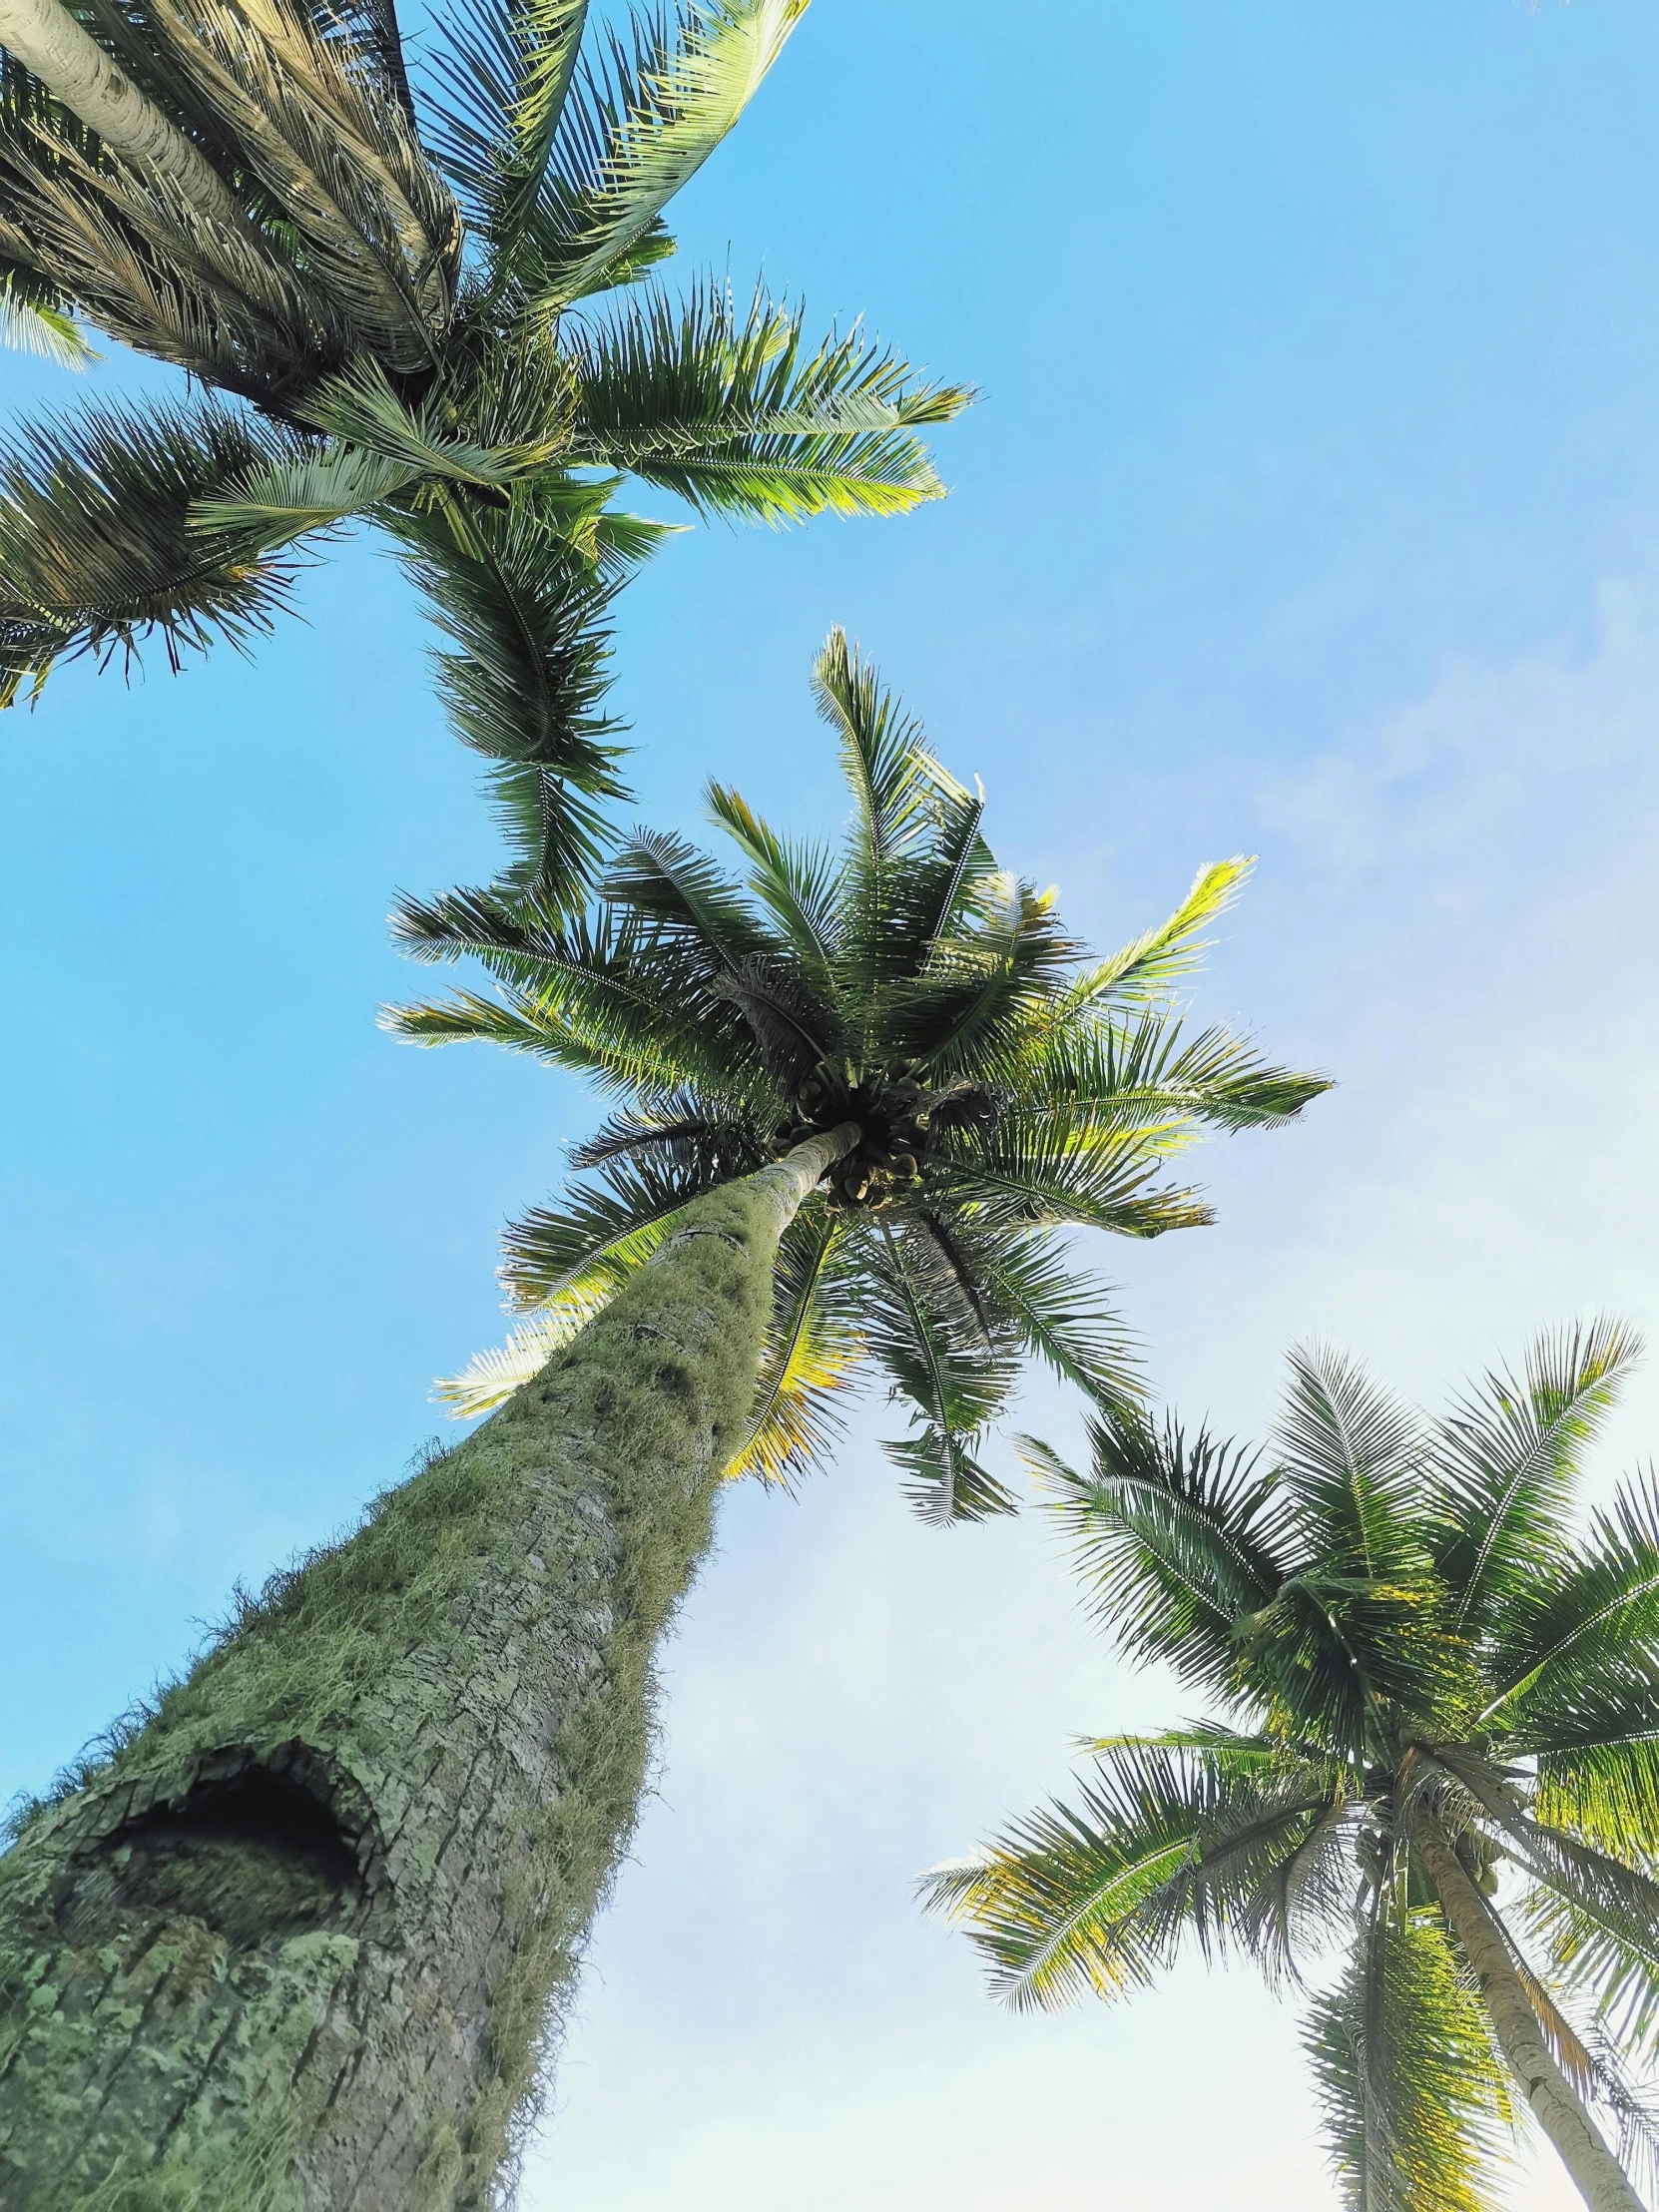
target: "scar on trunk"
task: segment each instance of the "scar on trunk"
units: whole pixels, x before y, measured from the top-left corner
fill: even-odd
[[[390,1899],[379,1832],[359,1790],[325,1758],[297,1742],[261,1754],[238,1747],[203,1760],[187,1789],[117,1821],[76,1850],[54,1903],[56,1923],[78,1948],[111,1937],[137,1921],[189,1919],[203,1923],[236,1950],[315,1931],[364,1935],[389,1915]]]

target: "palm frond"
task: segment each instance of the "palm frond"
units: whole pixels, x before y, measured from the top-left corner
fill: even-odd
[[[445,512],[402,514],[394,525],[410,574],[426,596],[434,624],[450,646],[435,656],[439,691],[461,742],[496,764],[490,777],[517,859],[512,880],[539,886],[570,909],[584,896],[613,836],[600,804],[626,794],[618,769],[620,725],[603,708],[609,677],[609,613],[617,582],[604,578],[541,510],[537,494],[525,489],[505,509],[472,511],[462,533]]]
[[[1381,1893],[1339,1983],[1315,1999],[1303,2043],[1316,2075],[1333,2168],[1350,2212],[1496,2212],[1502,2200],[1488,2178],[1499,2163],[1511,2108],[1502,2068],[1484,2016],[1434,1915],[1394,1915]]]
[[[1424,1554],[1413,1511],[1421,1486],[1424,1443],[1416,1418],[1354,1365],[1331,1349],[1317,1346],[1292,1351],[1290,1399],[1278,1435],[1278,1460],[1285,1493],[1305,1523],[1305,1546],[1331,1570],[1386,1577]]]
[[[1021,1440],[1027,1463],[1058,1515],[1093,1614],[1122,1648],[1139,1658],[1169,1663],[1183,1679],[1222,1691],[1233,1688],[1241,1659],[1237,1625],[1270,1604],[1293,1569],[1274,1483],[1254,1452],[1199,1430],[1191,1435],[1171,1418],[1159,1430],[1131,1406],[1110,1407],[1091,1424],[1092,1464],[1086,1474],[1075,1471],[1036,1438]]]
[[[1166,920],[1080,975],[1064,999],[1056,1003],[1052,1017],[1057,1026],[1107,1002],[1129,1005],[1157,1005],[1200,966],[1211,941],[1200,934],[1234,904],[1255,861],[1238,856],[1200,869],[1184,900]]]
[[[1075,1127],[1051,1112],[1039,1122],[1009,1118],[990,1125],[953,1128],[934,1147],[929,1167],[930,1181],[956,1205],[975,1207],[989,1221],[1015,1226],[1073,1224],[1143,1239],[1208,1223],[1214,1216],[1190,1191],[1156,1184],[1160,1164],[1129,1137],[1099,1143],[1086,1113],[1077,1117],[1085,1143],[1074,1142]]]
[[[1017,1375],[1017,1336],[1007,1324],[987,1319],[939,1241],[901,1222],[896,1228],[882,1220],[878,1232],[863,1239],[867,1337],[871,1358],[891,1378],[893,1397],[911,1407],[912,1433],[882,1445],[906,1478],[906,1492],[921,1518],[939,1523],[972,1520],[1016,1509],[1012,1494],[981,1462],[982,1434],[1003,1405]]]
[[[749,1475],[786,1487],[829,1451],[840,1430],[840,1400],[854,1380],[863,1353],[855,1289],[839,1256],[845,1227],[827,1207],[811,1205],[785,1230],[775,1276],[773,1318],[764,1347],[749,1435],[728,1471],[730,1478]]]
[[[239,647],[269,630],[289,604],[294,568],[267,557],[243,535],[192,529],[192,510],[255,468],[278,458],[288,441],[252,417],[210,399],[186,403],[102,404],[24,428],[0,455],[0,699],[31,677],[37,690],[55,660],[85,652],[136,651],[147,637],[159,634],[172,665],[223,640]]]
[[[1528,1582],[1541,1555],[1558,1549],[1576,1482],[1578,1457],[1611,1404],[1622,1376],[1639,1355],[1640,1344],[1621,1324],[1606,1319],[1535,1341],[1520,1377],[1494,1373],[1441,1423],[1436,1465],[1448,1525],[1439,1568],[1456,1595],[1457,1620],[1472,1634],[1501,1624],[1516,1581]]]
[[[776,834],[731,788],[710,784],[707,795],[709,813],[738,845],[750,864],[749,885],[820,997],[827,1003],[834,996],[837,923],[833,859],[826,847],[803,845]]]
[[[1331,1086],[1328,1079],[1265,1063],[1251,1042],[1214,1026],[1188,1038],[1180,1021],[1163,1010],[1148,1009],[1131,1027],[1108,1021],[1074,1021],[1056,1029],[1045,1025],[1038,1039],[1017,1038],[998,1079],[1013,1102],[1009,1110],[1022,1117],[1058,1111],[1076,1126],[1085,1112],[1102,1133],[1134,1132],[1143,1144],[1173,1150],[1189,1139],[1196,1125],[1231,1131],[1287,1124]]]
[[[830,335],[812,348],[804,341],[805,314],[757,293],[741,312],[727,287],[696,285],[678,301],[656,290],[620,298],[579,344],[575,365],[581,399],[576,436],[585,457],[675,491],[700,510],[782,525],[821,513],[896,513],[939,495],[942,489],[914,428],[949,420],[972,396],[960,388],[925,384],[889,350],[854,333]]]
[[[40,357],[62,367],[78,371],[97,355],[72,315],[49,287],[22,269],[13,269],[0,276],[0,345]]]
[[[986,1301],[1013,1320],[1029,1349],[1099,1405],[1119,1406],[1139,1396],[1138,1362],[1132,1339],[1102,1290],[1066,1265],[1065,1257],[1036,1234],[1006,1233],[981,1239],[974,1259]]]
[[[556,1352],[563,1350],[614,1297],[627,1271],[620,1262],[611,1276],[564,1285],[554,1301],[509,1336],[505,1346],[477,1354],[457,1376],[438,1380],[433,1388],[433,1396],[448,1406],[453,1418],[465,1418],[493,1411],[539,1373]]]
[[[808,0],[683,0],[674,38],[665,37],[660,20],[638,22],[632,48],[613,40],[608,71],[582,70],[567,95],[551,147],[552,189],[543,195],[548,216],[537,242],[536,296],[543,310],[556,309],[601,287],[652,233],[664,209],[733,127],[779,55]]]
[[[1013,1827],[982,1859],[936,1869],[923,1882],[924,1901],[963,1924],[989,1963],[993,1993],[1018,2008],[1053,2007],[1087,1993],[1112,1998],[1145,1985],[1172,1962],[1184,1937],[1210,1957],[1238,1947],[1263,1959],[1279,1955],[1282,1931],[1263,1903],[1285,1859],[1296,1851],[1329,1808],[1324,1779],[1296,1768],[1266,1779],[1255,1762],[1235,1764],[1217,1753],[1125,1746],[1103,1757],[1076,1810],[1054,1803]]]

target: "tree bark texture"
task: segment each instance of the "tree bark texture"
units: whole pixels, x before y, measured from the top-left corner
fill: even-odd
[[[1483,2002],[1504,2058],[1590,2212],[1645,2212],[1642,2202],[1582,2101],[1555,2060],[1515,1968],[1507,1944],[1485,1902],[1438,1823],[1428,1814],[1412,1823],[1412,1838],[1444,1912],[1477,1978]]]
[[[477,1432],[378,1503],[360,1532],[276,1582],[123,1746],[59,1801],[35,1809],[0,1867],[0,2205],[8,2212],[453,2212],[487,2205],[572,1982],[583,1937],[631,1833],[651,1751],[653,1653],[709,1544],[717,1487],[747,1428],[779,1232],[852,1132],[802,1145],[786,1161],[703,1199],[614,1304]]]
[[[0,0],[0,43],[119,158],[173,183],[195,210],[225,226],[240,229],[243,219],[230,189],[199,149],[139,88],[57,0]]]

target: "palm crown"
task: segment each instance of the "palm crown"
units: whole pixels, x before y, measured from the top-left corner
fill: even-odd
[[[454,0],[412,90],[389,0],[0,0],[0,333],[72,361],[85,351],[71,310],[213,388],[189,399],[96,406],[28,428],[0,453],[0,705],[69,653],[124,651],[159,631],[171,656],[265,631],[289,598],[298,555],[357,517],[384,531],[429,599],[442,638],[438,680],[461,739],[489,758],[522,875],[578,899],[601,844],[604,803],[620,795],[615,726],[603,712],[607,609],[618,583],[664,531],[614,505],[626,475],[674,490],[697,509],[781,523],[825,512],[896,513],[940,490],[915,430],[958,411],[966,392],[923,382],[861,333],[809,341],[800,311],[759,294],[746,306],[710,282],[676,300],[640,278],[673,248],[662,211],[738,118],[805,9],[806,0],[700,0],[588,37],[588,0]]]
[[[1072,1225],[1146,1237],[1210,1218],[1193,1193],[1159,1181],[1160,1167],[1200,1129],[1272,1126],[1295,1115],[1326,1083],[1265,1064],[1249,1045],[1215,1028],[1188,1036],[1169,1001],[1244,870],[1239,860],[1204,870],[1172,918],[1108,960],[1090,963],[1061,926],[1053,900],[998,868],[981,834],[982,796],[956,782],[926,751],[920,731],[836,632],[816,669],[817,700],[836,736],[854,807],[840,853],[780,837],[732,790],[712,787],[709,807],[747,864],[743,886],[674,834],[640,835],[619,854],[596,916],[577,925],[532,902],[467,892],[401,908],[402,942],[420,957],[478,956],[500,989],[394,1011],[390,1025],[422,1043],[487,1038],[594,1076],[619,1104],[574,1163],[598,1174],[509,1230],[505,1276],[512,1298],[538,1315],[505,1352],[487,1356],[448,1390],[462,1410],[480,1411],[522,1382],[644,1262],[692,1198],[817,1134],[853,1125],[856,1139],[785,1235],[752,1437],[735,1470],[788,1478],[830,1434],[834,1395],[868,1358],[912,1410],[911,1434],[888,1446],[926,1515],[970,1519],[1011,1503],[978,1453],[1028,1352],[1105,1401],[1133,1388],[1128,1345],[1097,1290],[1071,1268],[1055,1234]]]
[[[928,1877],[932,1902],[969,1921],[1000,1994],[1017,2005],[1052,2005],[1087,1991],[1114,1997],[1144,1985],[1190,1939],[1207,1955],[1243,1951],[1275,1978],[1294,1977],[1335,1940],[1345,1959],[1336,1984],[1313,2000],[1306,2037],[1346,2198],[1363,2212],[1471,2212],[1492,2202],[1486,2168],[1519,2086],[1594,2205],[1636,2207],[1584,2103],[1599,2099],[1629,2157],[1651,2150],[1655,2130],[1625,2067],[1659,2022],[1659,1491],[1651,1476],[1626,1485],[1581,1533],[1572,1518],[1580,1455],[1634,1350],[1622,1330],[1603,1324],[1534,1346],[1521,1376],[1498,1375],[1427,1426],[1333,1354],[1296,1355],[1283,1432],[1268,1457],[1120,1409],[1097,1422],[1091,1470],[1079,1474],[1033,1443],[1101,1618],[1126,1651],[1223,1700],[1227,1720],[1097,1743],[1100,1766],[1079,1807],[1038,1811],[983,1856]]]

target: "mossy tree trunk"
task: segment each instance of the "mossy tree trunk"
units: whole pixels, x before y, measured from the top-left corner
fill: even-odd
[[[35,1812],[0,1867],[0,2206],[20,2212],[441,2212],[488,2205],[589,1925],[630,1835],[648,1763],[654,1650],[709,1545],[717,1486],[746,1429],[780,1230],[856,1133],[849,1128],[704,1200],[616,1302],[486,1425],[382,1501],[360,1533],[278,1583],[119,1751],[72,1794]]]

